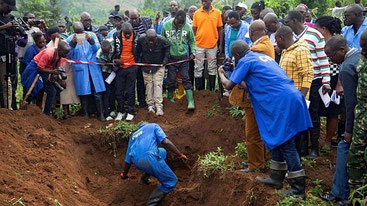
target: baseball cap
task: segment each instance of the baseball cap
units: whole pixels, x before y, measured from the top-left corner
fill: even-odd
[[[3,0],[4,3],[8,5],[6,6],[8,6],[10,10],[15,11],[17,11],[16,4],[16,0]]]
[[[113,16],[115,17],[113,18],[120,18],[122,21],[124,18],[121,14],[117,14]]]
[[[246,8],[244,9],[248,10],[248,8],[246,4],[244,3],[239,2],[236,6],[237,7]]]

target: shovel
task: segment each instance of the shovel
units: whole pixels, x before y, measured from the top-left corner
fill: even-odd
[[[25,110],[27,109],[28,102],[26,101],[33,90],[40,76],[41,75],[37,74],[32,83],[30,88],[28,90],[24,98],[20,103],[20,109]]]

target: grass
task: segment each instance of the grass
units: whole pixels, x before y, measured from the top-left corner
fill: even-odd
[[[245,115],[245,114],[244,110],[243,110],[236,106],[229,108],[229,114],[233,117],[237,117],[239,116],[244,117]]]
[[[9,201],[8,202],[8,206],[25,206],[25,205],[22,200],[22,197],[18,198],[20,199],[16,199],[14,198]]]
[[[110,145],[113,149],[114,157],[117,157],[117,152],[116,154],[117,147],[122,141],[127,140],[128,140],[132,133],[136,131],[141,123],[135,124],[124,121],[120,121],[115,125],[110,124],[105,128],[100,128],[98,132],[103,135],[104,139],[105,142]]]
[[[234,162],[232,161],[228,162],[228,156],[225,155],[220,147],[218,147],[216,151],[210,152],[206,154],[203,156],[199,156],[198,162],[199,167],[199,171],[203,173],[204,177],[208,178],[216,172],[222,172],[232,170],[234,169]]]
[[[302,157],[301,160],[303,165],[309,167],[313,168],[315,167],[317,162],[316,159],[307,159],[306,157]]]
[[[248,160],[247,149],[245,143],[241,142],[242,143],[237,143],[237,147],[236,145],[235,150],[236,156],[240,157],[242,161],[248,162],[246,161]]]
[[[215,114],[222,115],[223,113],[223,111],[220,105],[220,103],[217,103],[213,105],[206,113],[208,117],[211,117],[215,115]]]
[[[364,197],[365,197],[365,192],[367,189],[367,184],[363,186],[355,190],[354,190],[350,193],[350,197],[352,201],[352,205],[358,205],[355,203],[358,203],[360,205],[367,205],[367,198],[365,199],[361,198]],[[360,196],[361,197],[356,197],[356,196]]]

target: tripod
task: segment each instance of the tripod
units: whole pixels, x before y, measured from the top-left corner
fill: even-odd
[[[1,92],[6,93],[6,97],[3,101],[4,105],[3,106],[9,109],[12,109],[14,105],[13,98],[15,95],[12,94],[16,91],[13,91],[13,85],[15,85],[15,89],[16,89],[17,79],[17,66],[15,48],[15,37],[7,35],[5,37],[6,41],[5,50],[7,54],[6,57],[6,72],[4,80],[6,84],[6,91]],[[4,86],[3,89],[5,88]]]

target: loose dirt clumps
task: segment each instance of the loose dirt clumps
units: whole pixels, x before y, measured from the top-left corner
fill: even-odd
[[[142,173],[133,167],[129,179],[124,181],[119,179],[128,140],[121,142],[117,152],[117,158],[113,157],[112,147],[105,142],[97,131],[111,123],[102,123],[95,119],[86,119],[79,117],[74,117],[68,120],[58,121],[42,114],[38,108],[31,106],[25,111],[16,111],[0,110],[0,205],[7,205],[21,199],[24,205],[55,205],[72,206],[109,205],[113,206],[132,205],[144,205],[151,192],[159,183],[153,178],[151,184],[147,186],[138,183],[139,178]],[[215,93],[204,91],[195,93],[196,110],[192,112],[186,112],[187,102],[184,98],[174,103],[164,101],[164,116],[158,117],[140,108],[134,120],[135,123],[142,121],[158,123],[178,148],[188,156],[189,161],[185,164],[169,153],[167,161],[178,177],[179,182],[175,190],[164,200],[163,205],[274,205],[280,198],[275,194],[275,190],[256,183],[254,179],[258,174],[248,174],[241,172],[237,162],[236,170],[223,173],[217,173],[209,178],[205,178],[197,170],[196,159],[201,155],[221,147],[226,154],[234,154],[234,149],[237,143],[244,140],[244,124],[240,117],[236,118],[229,115],[229,105],[226,99],[219,102]],[[317,178],[326,180],[322,183],[329,189],[332,181],[332,164],[334,159],[331,155],[322,158],[315,168],[306,168],[309,176],[308,185]]]

